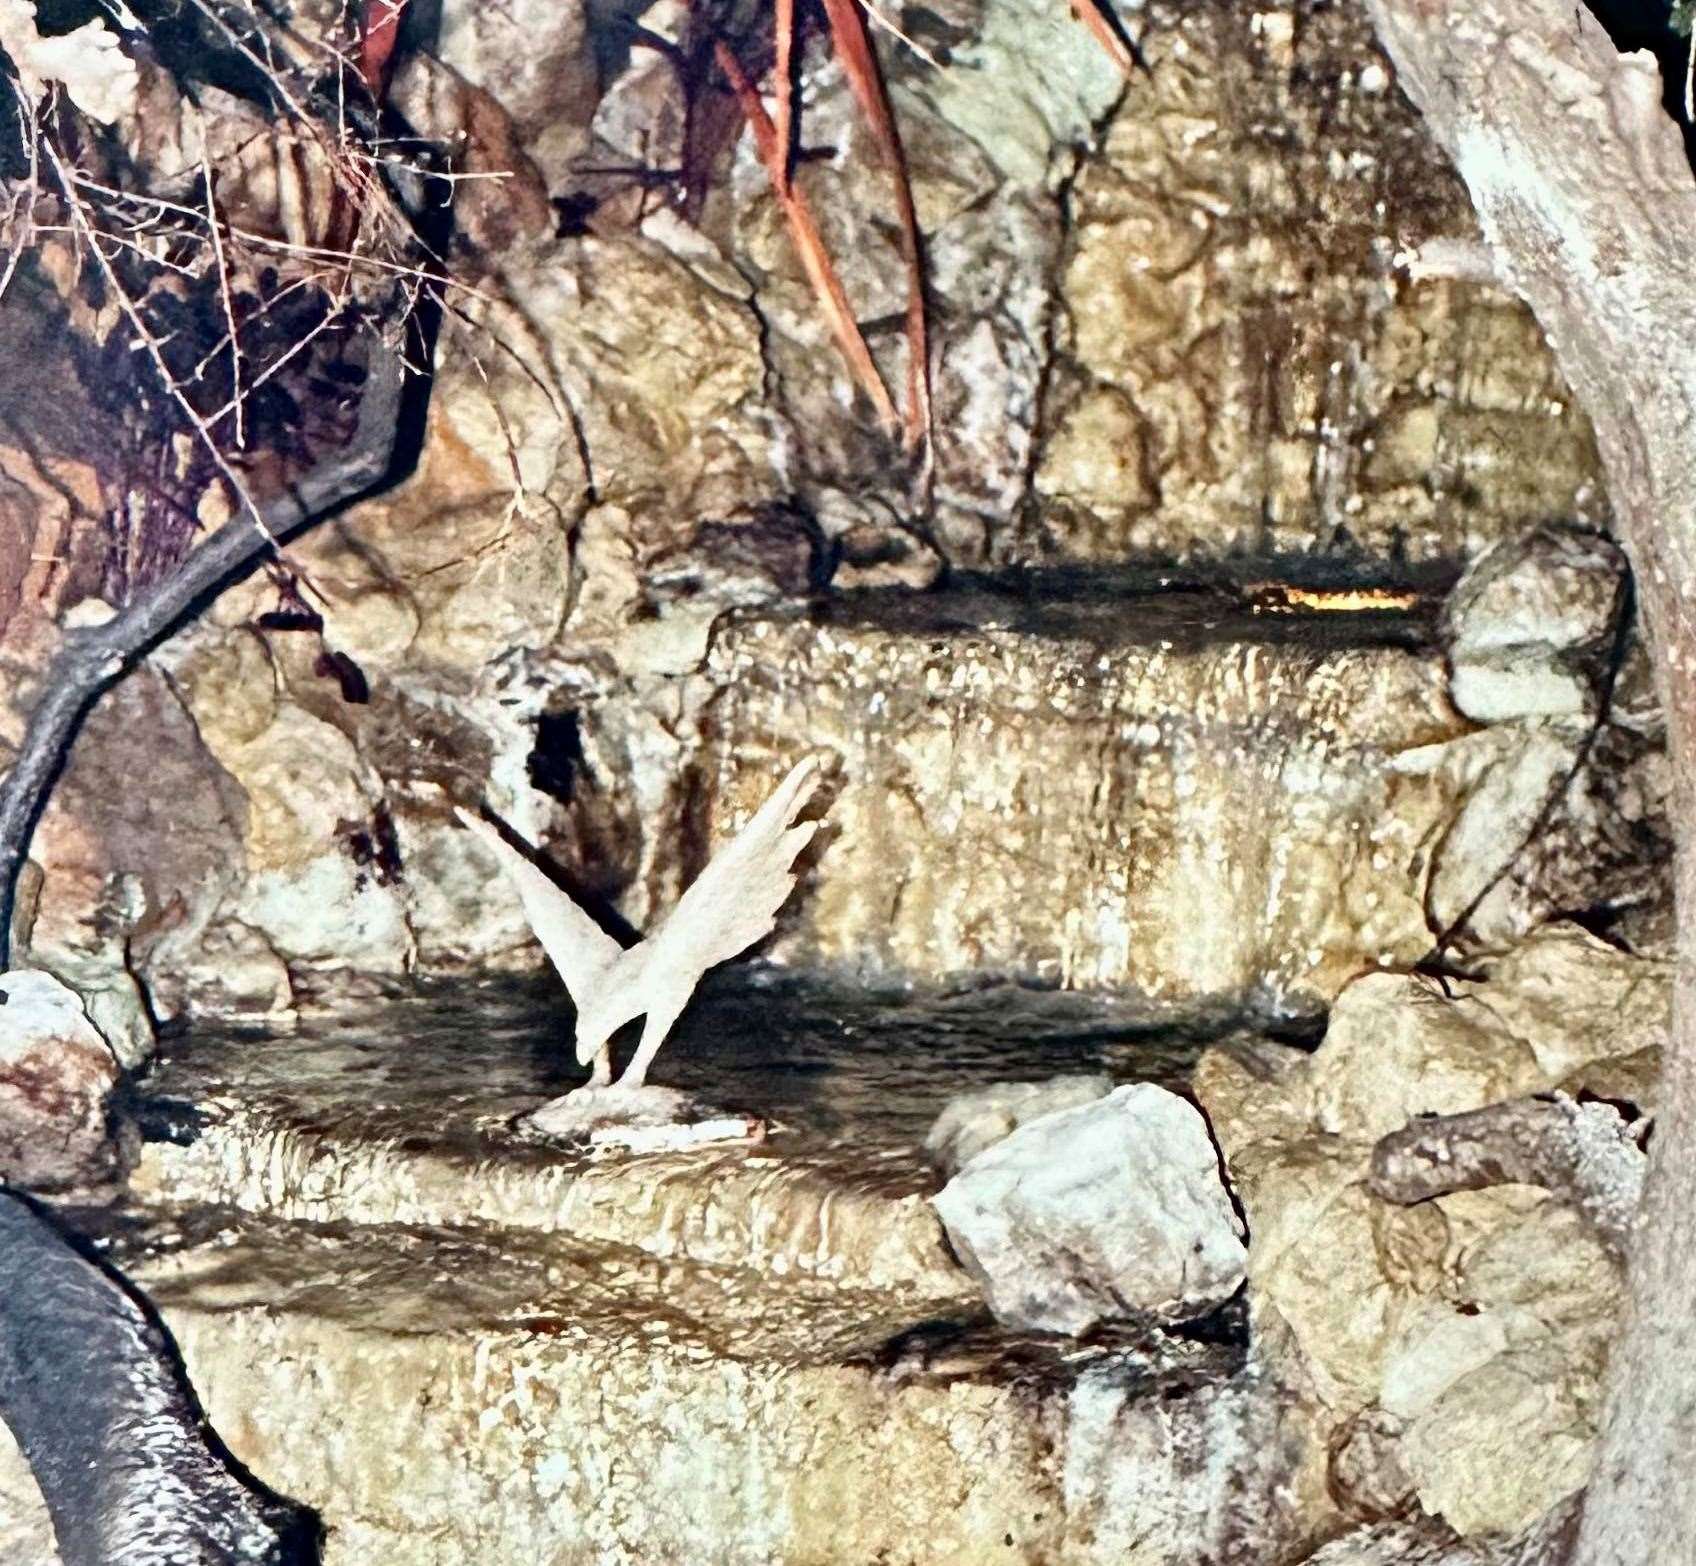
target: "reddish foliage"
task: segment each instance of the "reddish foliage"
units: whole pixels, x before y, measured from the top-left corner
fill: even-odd
[[[905,441],[910,451],[929,441],[932,421],[922,239],[920,234],[904,150],[892,112],[884,79],[858,0],[823,0],[835,50],[858,104],[872,128],[893,175],[908,281],[906,328],[909,349]]]
[[[1101,0],[1070,0],[1072,11],[1089,29],[1097,40],[1113,59],[1125,76],[1130,77],[1136,64],[1135,57],[1124,36]]]
[[[401,19],[409,0],[363,0],[357,58],[359,72],[374,101],[381,103],[385,99],[394,62],[394,52]]]
[[[800,185],[786,179],[786,150],[754,84],[750,81],[732,49],[721,39],[715,42],[715,54],[754,136],[756,148],[787,221],[796,250],[836,340],[855,377],[872,402],[886,428],[892,432],[899,426],[896,410],[863,337]]]

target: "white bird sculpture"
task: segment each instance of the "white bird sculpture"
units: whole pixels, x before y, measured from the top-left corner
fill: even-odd
[[[455,814],[490,848],[516,886],[532,929],[565,983],[577,1009],[576,1052],[580,1064],[594,1063],[589,1088],[606,1088],[611,1082],[610,1037],[629,1020],[647,1017],[639,1044],[616,1088],[641,1088],[652,1060],[707,970],[745,950],[774,929],[776,915],[795,885],[794,861],[818,831],[819,821],[794,822],[818,786],[818,761],[810,756],[797,764],[739,833],[706,866],[653,934],[626,950],[489,823],[461,808]]]

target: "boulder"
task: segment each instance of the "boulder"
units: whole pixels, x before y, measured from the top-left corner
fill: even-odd
[[[1156,1085],[1121,1086],[1102,1099],[1027,1122],[970,1161],[933,1200],[956,1252],[986,1288],[992,1312],[1006,1325],[1079,1335],[1105,1319],[1182,1322],[1204,1314],[1227,1300],[1242,1283],[1245,1254],[1240,1224],[1220,1176],[1219,1161],[1202,1116],[1191,1103]]]
[[[121,1172],[117,1147],[109,1133],[107,1102],[120,1074],[116,1059],[86,1014],[78,996],[50,974],[35,970],[13,970],[0,975],[0,1176],[0,1182],[32,1191],[53,1191],[99,1184]]]
[[[1112,1092],[1113,1082],[1103,1073],[1079,1075],[1058,1075],[1041,1082],[998,1082],[954,1096],[940,1113],[925,1141],[925,1151],[932,1164],[949,1180],[976,1156],[1028,1122],[1059,1111],[1094,1102]]]
[[[1606,1091],[1652,1110],[1654,1065],[1665,1042],[1672,979],[1668,963],[1619,951],[1572,924],[1550,924],[1498,957],[1484,979],[1439,981],[1411,974],[1367,974],[1341,993],[1325,1040],[1311,1057],[1237,1041],[1203,1055],[1193,1085],[1218,1135],[1251,1231],[1247,1292],[1258,1355],[1278,1381],[1300,1389],[1315,1429],[1330,1448],[1329,1493],[1342,1515],[1357,1521],[1385,1521],[1412,1500],[1466,1538],[1515,1534],[1584,1482],[1593,1449],[1605,1352],[1622,1303],[1621,1269],[1576,1211],[1534,1186],[1508,1184],[1400,1207],[1378,1199],[1367,1182],[1376,1140],[1424,1112],[1458,1113],[1549,1089]],[[1357,1558],[1375,1562],[1380,1532]]]
[[[1454,589],[1446,610],[1446,639],[1452,667],[1451,691],[1457,709],[1482,723],[1527,718],[1588,718],[1597,711],[1600,681],[1624,606],[1625,560],[1617,545],[1599,533],[1567,527],[1545,526],[1522,537],[1507,539],[1484,554]]]

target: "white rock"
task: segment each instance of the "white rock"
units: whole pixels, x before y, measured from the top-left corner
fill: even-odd
[[[522,1128],[555,1139],[587,1144],[592,1149],[644,1153],[670,1152],[717,1143],[762,1141],[767,1128],[758,1117],[711,1108],[681,1091],[649,1084],[629,1088],[615,1084],[603,1087],[586,1086],[561,1096],[523,1118]]]
[[[1583,530],[1550,527],[1503,543],[1482,557],[1455,588],[1446,611],[1447,637],[1452,669],[1451,694],[1457,708],[1477,721],[1490,722],[1519,718],[1587,715],[1594,704],[1594,664],[1611,638],[1624,568],[1619,548],[1603,537]]]
[[[953,1096],[926,1135],[925,1151],[932,1164],[949,1179],[974,1157],[1030,1121],[1052,1113],[1096,1101],[1112,1091],[1112,1079],[1104,1074],[1058,1075],[1041,1082],[1001,1082]]]
[[[959,1257],[983,1282],[996,1318],[1014,1327],[1081,1334],[1103,1319],[1181,1321],[1198,1316],[1229,1298],[1243,1282],[1245,1257],[1241,1228],[1220,1177],[1218,1158],[1201,1114],[1189,1102],[1158,1086],[1140,1084],[1122,1087],[1092,1103],[1031,1120],[969,1162],[933,1201]]]
[[[75,993],[50,974],[37,970],[13,970],[0,975],[0,1160],[0,1180],[37,1191],[99,1183],[117,1172],[113,1143],[108,1139],[106,1101],[119,1076],[118,1064]]]

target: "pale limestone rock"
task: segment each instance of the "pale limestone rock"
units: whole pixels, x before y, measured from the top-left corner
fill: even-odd
[[[1380,1403],[1404,1425],[1397,1453],[1424,1508],[1465,1535],[1517,1532],[1586,1482],[1598,1423],[1601,1376],[1624,1302],[1622,1270],[1575,1214],[1546,1201],[1517,1222],[1506,1223],[1464,1254],[1458,1274],[1444,1294],[1405,1324],[1387,1360]]]
[[[1546,526],[1526,536],[1505,541],[1478,559],[1453,592],[1445,612],[1447,641],[1453,672],[1452,692],[1458,709],[1483,723],[1522,718],[1584,719],[1595,715],[1601,666],[1610,654],[1617,616],[1623,611],[1624,558],[1617,545],[1598,533]]]
[[[1591,431],[1557,373],[1528,311],[1487,283],[1445,274],[1398,286],[1385,275],[1393,252],[1431,240],[1477,240],[1466,195],[1423,149],[1424,135],[1399,95],[1364,89],[1384,72],[1370,27],[1353,5],[1310,14],[1275,5],[1138,12],[1138,45],[1150,68],[1133,75],[1107,124],[1102,156],[1083,160],[1069,196],[1074,226],[1059,284],[1061,333],[1034,485],[1050,504],[993,538],[1000,559],[1214,556],[1236,549],[1457,560],[1554,516],[1602,517],[1602,493]],[[1116,424],[1137,431],[1138,464],[1115,497],[1105,449],[1096,460],[1103,482],[1080,472],[1075,430],[1111,393]]]
[[[1078,1107],[1106,1096],[1114,1088],[1111,1078],[1103,1074],[1055,1076],[1045,1081],[997,1083],[957,1095],[945,1106],[924,1141],[926,1154],[945,1179],[951,1179],[965,1164],[1024,1124],[1060,1110]]]
[[[597,94],[595,57],[589,41],[587,8],[577,3],[559,4],[552,0],[526,0],[496,7],[454,0],[444,6],[431,52],[452,71],[491,97],[510,117],[517,137],[550,182],[558,182],[585,147],[587,128]]]
[[[785,960],[901,977],[988,969],[1073,987],[1127,987],[1158,1003],[1179,1005],[1253,993],[1298,1010],[1321,1004],[1364,967],[1418,962],[1432,945],[1420,878],[1480,779],[1478,743],[1449,707],[1441,660],[1390,646],[1288,646],[1251,621],[1252,640],[1152,624],[1134,636],[1038,615],[1008,627],[1015,610],[968,599],[931,601],[948,637],[924,636],[927,622],[753,620],[720,630],[686,700],[706,717],[687,793],[671,793],[647,830],[654,845],[674,841],[683,821],[709,821],[716,841],[762,785],[770,756],[825,746],[843,758],[831,844],[775,953]],[[663,906],[672,869],[650,851],[642,892]],[[1449,880],[1475,895],[1493,872],[1494,858],[1466,882],[1457,863]],[[1515,732],[1488,744],[1503,765],[1525,738]],[[885,851],[892,839],[906,846],[893,866]]]
[[[1624,954],[1571,925],[1541,929],[1495,962],[1488,979],[1436,985],[1410,976],[1367,975],[1339,996],[1326,1039],[1309,1061],[1233,1047],[1204,1055],[1193,1082],[1222,1142],[1232,1183],[1249,1219],[1248,1298],[1264,1360],[1280,1378],[1301,1389],[1316,1428],[1331,1431],[1331,1494],[1354,1516],[1380,1514],[1410,1489],[1464,1534],[1516,1531],[1582,1482],[1594,1436],[1601,1371],[1621,1300],[1618,1270],[1575,1215],[1532,1188],[1500,1187],[1398,1209],[1374,1199],[1363,1184],[1373,1141],[1420,1111],[1459,1111],[1584,1077],[1646,1093],[1647,1065],[1664,1039],[1672,983],[1667,963]]]
[[[1305,1066],[1311,1055],[1305,1050],[1248,1035],[1205,1050],[1191,1073],[1191,1086],[1197,1103],[1208,1116],[1210,1128],[1221,1149],[1229,1152],[1261,1141],[1277,1141],[1305,1134],[1310,1122]]]
[[[1490,989],[1480,989],[1480,995],[1501,995],[1495,1003],[1504,1028],[1525,1040],[1542,1070],[1550,1079],[1563,1079],[1590,1066],[1620,1065],[1647,1050],[1657,1057],[1668,1043],[1672,965],[1662,958],[1637,956],[1601,941],[1577,925],[1561,922],[1537,929],[1490,967]],[[1636,1100],[1647,1107],[1653,1098]]]
[[[1529,1043],[1504,1027],[1490,999],[1482,995],[1445,996],[1437,981],[1415,975],[1370,974],[1349,985],[1336,1000],[1325,1042],[1314,1057],[1307,1076],[1315,1128],[1325,1134],[1369,1141],[1398,1129],[1417,1115],[1457,1113],[1552,1085]]]
[[[1309,1520],[1318,1509],[1315,1489],[1323,1483],[1323,1456],[1292,1397],[1249,1370],[1228,1382],[1196,1387],[1187,1397],[1151,1397],[1147,1376],[1132,1361],[1089,1368],[1070,1393],[1064,1479],[1069,1526],[1091,1537],[1095,1555],[1131,1566],[1245,1559],[1271,1561],[1286,1558],[1303,1539]]]
[[[1229,1178],[1247,1216],[1250,1240],[1247,1262],[1250,1309],[1259,1334],[1277,1324],[1295,1361],[1287,1373],[1312,1385],[1320,1424],[1345,1418],[1375,1401],[1390,1340],[1405,1317],[1438,1285],[1451,1241],[1439,1206],[1393,1209],[1372,1196],[1364,1184],[1371,1142],[1313,1136],[1228,1150]]]
[[[242,743],[224,735],[210,712],[200,731],[224,769],[241,784],[251,801],[246,838],[248,877],[230,912],[262,936],[283,959],[379,971],[400,969],[410,951],[405,912],[396,888],[358,862],[354,835],[368,828],[381,795],[362,757],[342,730],[291,703],[279,704],[266,728]]]
[[[0,1421],[0,1556],[11,1566],[62,1566],[54,1542],[51,1521],[39,1488],[9,1430]]]
[[[886,1561],[892,1566],[1126,1566],[1193,1566],[1198,1537],[1225,1550],[1244,1546],[1309,1456],[1281,1403],[1244,1379],[1218,1388],[1220,1356],[1187,1344],[1097,1358],[1081,1375],[1059,1358],[1033,1383],[1027,1353],[897,1377],[880,1368],[880,1344],[944,1301],[921,1297],[898,1303],[854,1276],[832,1283],[742,1267],[663,1263],[621,1247],[475,1232],[343,1231],[250,1221],[218,1227],[170,1218],[157,1249],[124,1262],[159,1305],[213,1424],[258,1478],[318,1508],[327,1524],[326,1566],[482,1566],[495,1539],[504,1554],[577,1566],[641,1566],[652,1561]],[[0,1451],[0,1494],[30,1486]]]
[[[1244,1253],[1239,1224],[1220,1179],[1217,1154],[1195,1106],[1160,1087],[1146,1084],[1117,1088],[1103,1099],[1031,1120],[972,1159],[933,1200],[957,1254],[984,1285],[997,1320],[1026,1329],[1080,1334],[1099,1322],[1118,1319],[1180,1321],[1193,1318],[1224,1302],[1242,1283]]]
[[[593,1149],[639,1154],[674,1152],[723,1143],[757,1144],[765,1137],[766,1124],[756,1116],[730,1113],[705,1104],[681,1091],[651,1084],[632,1087],[617,1085],[580,1087],[523,1118],[522,1129],[570,1143],[582,1143]]]
[[[184,1000],[191,1013],[202,1016],[212,1015],[282,1027],[295,1017],[293,988],[286,964],[263,934],[233,918],[214,925],[184,958],[188,965],[184,978]]]
[[[48,972],[17,969],[0,974],[0,1161],[0,1180],[24,1190],[39,1191],[103,1184],[122,1172],[107,1113],[108,1099],[121,1074],[114,1055],[89,1018],[79,997]]]

